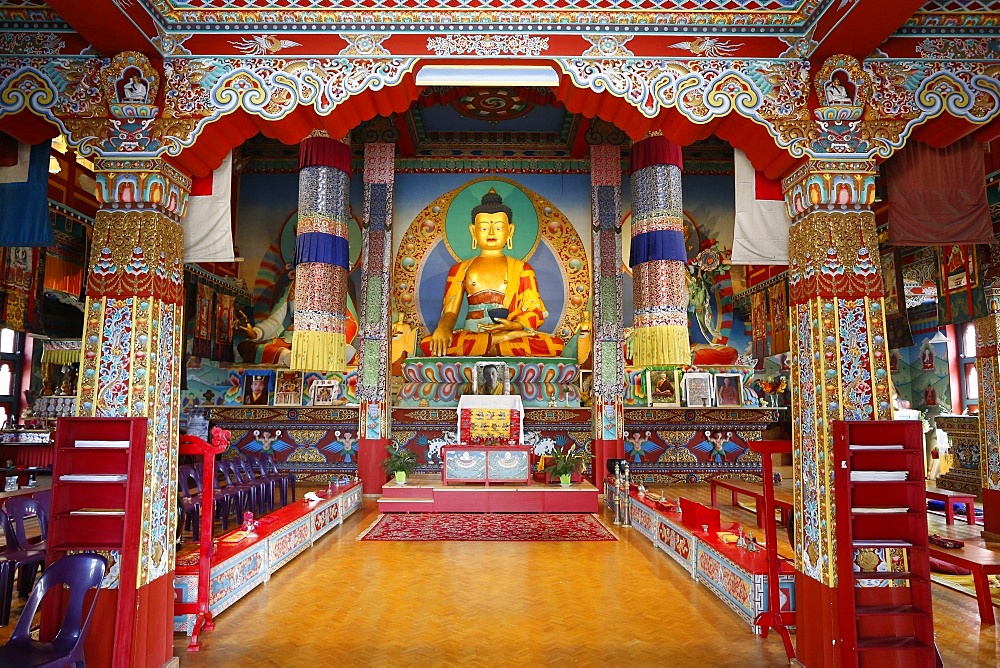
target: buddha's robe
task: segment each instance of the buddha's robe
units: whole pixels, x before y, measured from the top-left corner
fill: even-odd
[[[463,326],[453,332],[447,351],[447,356],[474,356],[495,355],[517,357],[553,357],[561,354],[564,344],[560,338],[536,330],[544,321],[546,311],[539,292],[534,271],[528,264],[520,260],[507,256],[506,286],[504,290],[483,287],[472,290],[465,284],[467,271],[475,258],[471,258],[453,266],[448,275],[443,303],[445,314],[451,308],[456,315],[460,309],[463,292],[468,297],[468,313]],[[480,325],[495,324],[488,311],[502,308],[508,309],[506,319],[520,323],[525,328],[512,340],[494,342],[492,334],[480,330]],[[430,337],[425,337],[420,344],[423,355],[430,355]]]

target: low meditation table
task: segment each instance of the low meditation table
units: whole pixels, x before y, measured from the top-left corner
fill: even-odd
[[[965,504],[967,517],[967,523],[971,525],[975,525],[975,496],[974,494],[939,488],[927,485],[926,492],[926,498],[938,500],[945,502],[945,509],[946,525],[954,525],[954,510],[953,503]]]
[[[1000,574],[1000,552],[972,545],[951,549],[929,544],[929,553],[931,557],[971,571],[973,576],[981,620],[982,624],[995,624],[995,619],[988,578],[989,575]]]

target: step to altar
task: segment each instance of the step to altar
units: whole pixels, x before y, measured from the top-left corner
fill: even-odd
[[[527,484],[496,483],[487,485],[480,483],[445,484],[437,475],[415,475],[407,478],[406,484],[400,485],[391,480],[382,487],[382,497],[377,501],[380,513],[402,512],[441,513],[471,512],[480,513],[492,512],[555,513],[593,513],[598,511],[598,490],[587,480],[566,487],[538,482]]]

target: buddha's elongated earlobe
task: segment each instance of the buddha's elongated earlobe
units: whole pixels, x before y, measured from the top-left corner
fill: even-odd
[[[471,245],[472,250],[476,250],[478,247],[477,239],[473,235]]]
[[[512,250],[513,250],[513,227],[511,227],[511,230],[507,240],[506,245],[507,249]]]

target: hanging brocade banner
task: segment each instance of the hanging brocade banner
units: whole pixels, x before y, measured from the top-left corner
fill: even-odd
[[[210,286],[203,284],[197,284],[196,289],[195,316],[193,346],[193,351],[196,356],[206,358],[212,357],[212,330],[214,291]]]
[[[770,338],[769,355],[775,355],[790,352],[790,336],[788,320],[788,289],[786,280],[780,280],[767,289],[770,318]]]
[[[233,338],[233,322],[235,302],[235,296],[221,293],[216,293],[216,319],[214,331],[213,358],[219,361],[228,362],[234,361]]]
[[[0,313],[0,324],[16,331],[43,334],[44,330],[42,324],[43,284],[46,248],[42,247],[9,247],[3,249],[0,264],[2,271],[0,278],[0,291],[4,296]]]
[[[687,252],[684,237],[681,180],[682,161],[680,147],[661,136],[653,136],[634,144],[631,152],[632,208],[632,233],[630,257],[634,286],[634,327],[631,346],[634,365],[639,366],[688,364],[691,360],[688,324]]]
[[[886,332],[888,347],[893,350],[913,346],[913,340],[906,308],[902,274],[899,254],[898,250],[893,249],[880,254],[883,281],[885,293],[884,304],[884,310],[886,321]]]
[[[303,288],[295,292],[294,326],[290,367],[299,370],[343,371],[346,366],[346,343],[347,278],[349,269],[348,218],[351,150],[348,145],[329,137],[309,137],[300,144],[299,200],[295,260],[295,283]]]
[[[937,248],[937,256],[939,275],[938,325],[943,325],[967,322],[983,317],[987,314],[986,301],[979,275],[979,266],[977,246],[963,245],[951,245]]]

